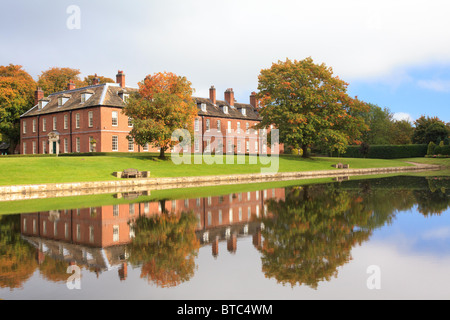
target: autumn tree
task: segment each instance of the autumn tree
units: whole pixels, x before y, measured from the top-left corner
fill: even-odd
[[[130,94],[123,112],[129,117],[133,119],[133,128],[129,134],[140,145],[150,144],[157,148],[160,148],[160,158],[165,159],[165,151],[174,146],[176,142],[172,141],[172,133],[177,129],[187,129],[193,137],[193,127],[194,119],[197,114],[197,106],[192,98],[193,90],[190,83],[185,77],[166,72],[162,72],[149,75],[139,83],[139,91]]]
[[[335,150],[343,152],[349,143],[358,142],[362,131],[366,129],[364,122],[359,116],[355,116],[358,112],[367,109],[366,104],[356,99],[352,99],[347,93],[347,83],[333,75],[332,69],[323,64],[315,64],[311,58],[307,58],[301,61],[292,61],[288,59],[283,62],[274,63],[271,68],[262,70],[259,76],[258,93],[261,108],[260,113],[263,119],[258,127],[263,128],[273,124],[278,128],[280,141],[297,149],[303,149],[303,156],[307,157],[307,148],[312,145],[319,145],[331,152]]]
[[[42,72],[38,80],[38,86],[41,87],[45,94],[46,95],[58,92],[67,90],[67,85],[69,81],[73,81],[76,87],[82,87],[87,84],[80,79],[80,70],[77,69],[53,67]]]
[[[107,77],[101,76],[97,76],[96,74],[94,75],[89,75],[84,78],[84,82],[86,86],[89,86],[94,84],[94,79],[97,78],[99,82],[97,83],[101,84],[110,83],[114,83],[116,82],[112,79]]]
[[[36,83],[30,75],[19,65],[11,64],[7,66],[0,66],[0,134],[2,135],[2,139],[10,143],[10,149],[14,150],[20,138],[20,116],[33,106],[34,96],[34,92],[36,88]]]

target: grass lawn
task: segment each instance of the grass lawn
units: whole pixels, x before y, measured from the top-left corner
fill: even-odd
[[[0,157],[0,185],[34,184],[91,181],[103,181],[117,179],[111,174],[116,171],[121,171],[128,168],[135,168],[141,171],[151,171],[151,177],[167,177],[190,176],[259,173],[263,167],[268,168],[271,164],[265,165],[260,163],[254,164],[249,164],[249,157],[245,156],[246,164],[237,164],[237,157],[234,158],[234,164],[227,164],[225,159],[223,164],[193,164],[184,164],[176,165],[170,160],[159,160],[156,155],[131,154],[126,156],[88,156],[66,157]],[[385,167],[408,166],[405,160],[393,160],[338,158],[319,158],[303,159],[297,156],[284,155],[279,158],[279,172],[311,171],[316,170],[332,170],[331,165],[340,162],[349,164],[351,168],[370,168]]]

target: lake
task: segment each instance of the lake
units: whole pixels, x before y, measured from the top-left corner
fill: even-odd
[[[394,176],[390,177],[315,183],[286,182],[282,185],[274,184],[219,187],[158,193],[146,192],[130,192],[71,202],[48,200],[37,202],[21,202],[22,214],[14,203],[0,203],[6,209],[9,205],[14,213],[0,215],[0,299],[157,299],[182,300],[211,299],[292,300],[321,299],[450,299],[450,177]]]

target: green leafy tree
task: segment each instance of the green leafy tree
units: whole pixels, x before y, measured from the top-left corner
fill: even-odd
[[[123,111],[127,116],[133,118],[133,128],[130,133],[137,143],[141,145],[148,143],[160,149],[160,158],[164,159],[166,150],[172,147],[176,144],[172,139],[173,132],[177,129],[187,129],[193,138],[193,132],[194,120],[198,111],[197,107],[192,97],[193,91],[191,84],[185,77],[178,76],[172,73],[162,72],[152,75],[148,75],[143,81],[139,83],[139,91],[132,93],[129,98]]]
[[[422,144],[427,144],[431,141],[436,142],[438,138],[444,139],[449,136],[450,131],[448,126],[441,120],[437,117],[420,116],[414,123],[415,127],[413,137],[413,143]]]
[[[425,132],[425,137],[426,141],[436,141],[439,145],[448,135],[449,134],[445,125],[443,122],[434,122],[428,126]]]
[[[19,65],[11,64],[7,66],[0,66],[0,134],[2,135],[2,139],[10,143],[10,151],[13,151],[18,143],[20,138],[20,116],[27,111],[33,106],[34,98],[34,92],[36,88],[36,83],[30,75]]]
[[[344,152],[349,143],[358,143],[361,132],[367,129],[363,119],[357,115],[366,109],[366,104],[348,96],[347,91],[348,84],[334,75],[332,69],[323,64],[315,64],[310,57],[301,61],[292,61],[288,59],[283,62],[274,63],[271,68],[262,70],[259,76],[258,92],[258,98],[260,102],[260,113],[263,119],[257,128],[265,128],[273,124],[279,131],[279,141],[296,149],[303,149],[303,158],[308,156],[307,148],[316,145],[330,152],[335,151]]]
[[[397,145],[411,144],[414,131],[414,129],[412,125],[409,121],[405,120],[401,120],[399,121],[394,121],[392,122],[391,131],[388,135],[390,144]]]
[[[362,140],[371,145],[385,145],[391,143],[390,139],[393,120],[393,116],[390,111],[386,108],[382,109],[382,108],[374,104],[369,103],[369,110],[361,115],[368,126],[369,130],[363,133]]]

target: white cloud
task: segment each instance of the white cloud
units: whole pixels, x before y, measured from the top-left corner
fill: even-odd
[[[430,230],[426,232],[422,235],[422,238],[426,240],[445,240],[450,238],[450,227],[442,227],[436,229]]]
[[[450,80],[419,80],[417,83],[419,87],[430,90],[440,92],[450,92]]]
[[[408,122],[413,123],[414,121],[411,115],[407,113],[402,112],[398,112],[393,114],[393,119],[399,121],[403,120],[407,120]]]

